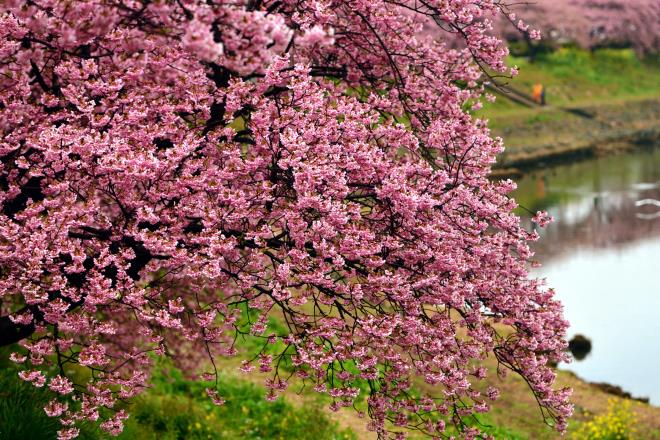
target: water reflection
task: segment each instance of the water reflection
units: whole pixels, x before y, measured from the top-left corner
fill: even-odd
[[[592,353],[582,361],[563,366],[589,381],[606,382],[621,386],[636,396],[649,396],[652,403],[660,404],[660,320],[657,315],[660,308],[660,147],[650,151],[595,159],[531,173],[520,180],[516,197],[520,204],[532,210],[545,209],[558,220],[540,232],[542,239],[535,246],[538,260],[545,264],[533,274],[546,278],[564,304],[566,317],[571,323],[569,338],[581,333],[592,340]],[[534,227],[526,217],[529,228]]]
[[[636,217],[645,220],[652,220],[660,217],[660,201],[653,199],[645,199],[639,200],[634,205],[638,207],[647,206],[653,206],[658,208],[657,212],[651,213],[636,213]]]

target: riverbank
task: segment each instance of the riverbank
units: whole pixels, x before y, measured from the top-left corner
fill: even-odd
[[[564,438],[572,439],[581,426],[592,421],[595,417],[605,415],[608,409],[608,405],[614,398],[619,406],[625,402],[631,402],[631,412],[637,421],[638,438],[649,440],[660,440],[660,408],[641,402],[622,398],[613,393],[607,392],[598,384],[594,384],[583,380],[570,371],[557,370],[557,387],[568,387],[573,389],[571,401],[575,406],[574,414],[569,423],[568,437],[563,437],[548,428],[542,421],[538,407],[527,387],[523,380],[516,375],[512,375],[503,381],[497,381],[497,385],[501,388],[501,399],[495,404],[491,415],[493,423],[498,426],[505,427],[518,435],[517,439],[552,440]]]
[[[522,110],[518,112],[506,114],[496,119],[493,125],[493,134],[505,138],[506,150],[500,157],[496,168],[526,168],[578,157],[590,157],[652,145],[660,140],[660,98],[650,98],[644,96],[615,100],[611,102],[559,108],[555,107],[546,107]]]
[[[588,422],[592,414],[607,415],[608,399],[627,393],[636,398],[648,398],[656,405],[660,405],[660,383],[657,379],[658,351],[646,336],[657,334],[660,328],[654,313],[659,283],[654,275],[660,250],[660,222],[650,217],[657,211],[654,206],[639,205],[639,201],[647,199],[660,200],[660,148],[650,148],[630,153],[611,155],[585,160],[572,160],[566,163],[531,170],[517,180],[518,190],[512,194],[516,201],[531,211],[546,210],[557,220],[539,232],[543,237],[533,245],[536,259],[542,263],[542,267],[534,269],[533,276],[546,279],[564,306],[564,317],[571,325],[567,335],[586,334],[592,342],[591,354],[583,360],[562,367],[575,373],[559,372],[558,384],[574,388],[572,401],[577,405],[573,422]],[[635,403],[625,399],[616,399],[617,405],[630,408],[637,416],[639,429],[634,439],[659,439],[660,409],[651,405]],[[531,228],[529,214],[520,210],[524,225]],[[519,421],[522,432],[527,432],[524,419]],[[512,388],[511,393],[522,392],[522,388]],[[546,438],[531,434],[528,438]],[[508,423],[504,414],[501,423]]]
[[[591,52],[574,48],[563,48],[554,52],[541,54],[534,61],[521,57],[509,57],[508,64],[519,68],[519,75],[512,79],[497,81],[514,91],[506,93],[494,92],[497,99],[494,103],[484,103],[484,108],[475,112],[476,117],[487,119],[494,135],[503,137],[507,149],[500,157],[496,166],[500,174],[504,168],[527,168],[546,164],[551,161],[571,159],[577,156],[595,156],[657,142],[660,138],[660,79],[660,57],[654,56],[641,60],[629,49],[604,49]],[[537,84],[542,84],[546,91],[547,106],[534,105],[531,99],[524,100],[514,99],[518,96],[530,95]]]

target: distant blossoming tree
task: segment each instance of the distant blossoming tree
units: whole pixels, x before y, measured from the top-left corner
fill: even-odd
[[[521,35],[516,22],[521,18],[532,23],[541,30],[543,39],[551,42],[562,43],[573,42],[584,48],[615,47],[628,46],[633,48],[640,54],[657,53],[660,49],[660,2],[656,0],[537,0],[533,2],[518,3],[509,7],[509,14],[501,16],[496,25],[500,35],[508,39],[516,40],[529,35],[524,31]]]
[[[128,414],[118,404],[144,391],[155,357],[170,357],[179,367],[210,382],[208,396],[221,405],[223,390],[213,386],[219,357],[240,355],[242,335],[264,339],[260,355],[244,360],[241,370],[268,372],[268,397],[275,398],[294,376],[333,398],[332,409],[350,406],[365,389],[371,428],[383,439],[413,429],[442,438],[451,423],[471,439],[478,433],[466,423],[471,414],[487,411],[499,392],[479,385],[487,373],[482,361],[489,355],[527,381],[546,419],[562,430],[571,411],[567,390],[553,391],[554,374],[549,364],[565,359],[565,328],[560,306],[537,280],[528,279],[529,242],[538,236],[521,228],[509,193],[515,184],[488,180],[489,169],[503,145],[465,111],[480,100],[482,71],[510,74],[502,61],[508,50],[490,34],[490,21],[505,7],[494,0],[285,0],[281,1],[235,0],[4,0],[0,17],[0,345],[20,344],[10,357],[21,366],[21,379],[54,391],[45,413],[61,420],[60,439],[75,438],[80,421],[97,419],[104,430],[118,435]],[[464,39],[463,49],[451,49],[419,31],[429,22]],[[70,373],[72,364],[82,366],[90,373],[77,381]],[[280,319],[287,331],[269,331],[268,317]],[[423,392],[412,391],[415,380],[426,382]]]

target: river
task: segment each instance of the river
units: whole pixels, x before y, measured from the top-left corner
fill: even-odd
[[[570,322],[569,339],[578,333],[592,340],[592,349],[586,359],[559,366],[572,371],[585,380],[617,385],[637,397],[648,397],[653,404],[660,405],[660,147],[637,152],[587,160],[531,171],[518,180],[519,189],[514,194],[519,204],[533,211],[545,208],[557,220],[539,232],[543,238],[534,245],[536,258],[544,265],[532,273],[536,276],[546,278],[549,286],[555,289],[565,308],[565,316]],[[529,228],[533,227],[528,217],[523,215],[523,220]]]

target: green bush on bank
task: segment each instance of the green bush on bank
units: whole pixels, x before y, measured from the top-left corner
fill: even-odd
[[[223,406],[215,406],[206,396],[204,384],[184,379],[179,369],[170,368],[157,373],[153,379],[153,389],[138,400],[131,410],[132,418],[120,438],[127,439],[255,439],[304,439],[335,440],[356,438],[350,431],[341,431],[318,402],[298,409],[282,398],[272,402],[265,401],[265,389],[234,377],[221,377],[219,389],[226,402]]]

